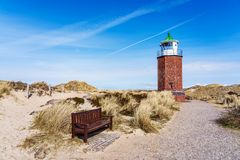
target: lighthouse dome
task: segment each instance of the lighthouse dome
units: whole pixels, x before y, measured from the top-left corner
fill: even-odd
[[[164,41],[161,42],[161,44],[169,42],[175,42],[179,43],[179,41],[174,39],[171,35],[170,33],[170,31]]]
[[[158,53],[158,56],[167,56],[169,55],[182,56],[182,51],[178,49],[179,43],[179,41],[174,39],[169,32],[167,36],[165,39],[165,40],[160,43],[161,50],[162,51]]]

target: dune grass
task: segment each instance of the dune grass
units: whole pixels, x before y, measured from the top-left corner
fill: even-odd
[[[130,91],[132,92],[126,91],[118,91],[114,92],[101,93],[93,96],[92,101],[93,105],[100,106],[105,115],[114,115],[114,120],[113,129],[125,131],[123,128],[127,126],[127,129],[132,128],[139,128],[147,132],[157,132],[158,128],[157,129],[156,123],[152,123],[152,121],[158,122],[162,120],[169,120],[172,115],[174,111],[178,109],[178,105],[175,101],[173,96],[171,92],[157,92],[151,91],[153,92],[148,92],[140,91],[142,92]]]
[[[74,98],[69,98],[64,101],[57,103],[51,107],[39,112],[34,118],[32,126],[33,129],[37,129],[41,130],[50,134],[60,133],[64,133],[67,134],[71,132],[71,113],[78,111],[79,111],[82,109],[78,106],[84,103],[84,99],[76,97]]]
[[[147,98],[142,101],[141,102],[135,113],[135,123],[142,129],[146,132],[157,132],[158,128],[155,124],[157,123],[153,123],[153,120],[157,121],[164,120],[169,120],[173,114],[175,110],[179,110],[179,106],[178,105],[175,101],[173,96],[171,92],[170,92],[164,91],[166,92],[154,92],[148,93],[148,94]]]
[[[226,101],[230,101],[228,103],[232,104],[229,106],[231,106],[226,113],[223,114],[220,118],[216,120],[217,123],[225,127],[236,129],[239,129],[240,131],[240,100],[236,95],[232,95],[227,97]]]
[[[20,147],[24,149],[30,149],[30,152],[33,152],[36,159],[43,159],[47,158],[48,154],[55,154],[57,150],[63,147],[70,147],[74,146],[74,150],[75,149],[82,144],[83,144],[83,142],[77,138],[71,139],[67,136],[63,134],[57,134],[41,133],[37,133],[26,138],[21,144],[17,146]]]
[[[130,133],[135,129],[139,128],[147,133],[152,132],[157,132],[160,128],[162,123],[170,119],[174,112],[174,111],[179,109],[177,104],[174,99],[171,92],[158,92],[150,91],[152,92],[140,91],[106,91],[102,92],[95,92],[89,100],[92,104],[92,107],[101,107],[104,115],[113,115],[113,130],[117,130],[126,133]],[[57,146],[64,146],[69,145],[74,143],[69,143],[71,140],[71,113],[84,110],[83,109],[82,105],[85,101],[80,98],[76,97],[75,98],[67,99],[57,103],[41,111],[34,117],[32,125],[32,129],[38,129],[39,133],[26,138],[20,146],[24,148],[32,148],[36,150],[40,149],[42,151],[41,147],[43,143],[50,148],[57,149]],[[76,143],[80,144],[81,140],[73,140],[78,142]]]
[[[23,91],[27,88],[27,84],[19,81],[18,82],[10,81],[4,81],[0,80],[0,98],[1,98],[7,95],[10,95],[10,92],[13,91]]]
[[[175,110],[179,109],[177,104],[174,99],[171,92],[156,92],[154,91],[150,92],[118,91],[114,92],[108,91],[110,92],[102,92],[92,95],[91,100],[93,107],[101,107],[104,115],[114,115],[113,124],[113,129],[116,130],[125,131],[124,128],[131,129],[139,128],[147,132],[156,132],[159,128],[154,124],[169,120],[173,114]],[[58,103],[38,113],[34,118],[32,128],[38,129],[52,134],[57,133],[62,133],[67,134],[71,133],[71,113],[82,110],[82,108],[78,105],[84,103],[83,99],[75,97],[76,98],[67,99],[63,102]]]
[[[51,91],[59,92],[63,92],[68,91],[66,92],[77,91],[92,92],[97,91],[97,88],[86,83],[87,82],[75,81],[71,81],[65,84],[61,84],[54,86],[51,87]],[[0,97],[3,97],[6,92],[8,95],[8,91],[10,92],[11,90],[16,91],[26,91],[28,84],[20,81],[15,82],[13,81],[6,81],[0,80]],[[43,82],[36,82],[29,85],[29,90],[31,94],[36,94],[39,96],[50,95],[50,87],[46,82],[42,81]]]
[[[226,127],[235,129],[239,129],[240,131],[240,105],[238,105],[238,106],[231,109],[226,113],[221,116],[223,117],[221,117],[215,121],[218,121],[216,122],[223,126]]]
[[[0,81],[0,98],[1,98],[7,95],[10,95],[11,87],[10,89],[10,84],[6,81]]]
[[[62,84],[57,85],[53,87],[54,89],[54,91],[58,92],[73,91],[96,91],[97,89],[93,86],[90,85],[85,82],[79,81],[69,81],[68,83]]]
[[[0,88],[0,98],[4,97],[5,95],[9,95],[10,94],[10,90],[11,89],[7,88],[3,87],[5,88]]]
[[[11,91],[26,91],[27,87],[27,83],[26,83],[19,81],[16,82],[12,81],[0,81],[0,97],[3,97],[3,95],[9,95]],[[37,82],[30,85],[30,92],[33,93],[37,93],[38,95],[42,95],[45,93],[43,92],[48,92],[49,88],[47,84],[44,82]]]
[[[240,102],[237,101],[240,101],[240,85],[224,86],[216,84],[210,84],[212,85],[200,86],[196,86],[189,88],[185,90],[186,96],[187,98],[191,99],[195,99],[209,102],[224,107],[233,107]]]
[[[49,89],[49,85],[45,82],[34,82],[36,83],[32,83],[30,86],[30,89],[40,89],[46,91],[50,90]]]
[[[222,115],[219,119],[216,120],[217,123],[225,127],[237,129],[240,129],[240,85],[222,86],[223,85],[213,84],[211,85],[201,86],[197,86],[186,89],[186,95],[191,99],[196,99],[206,101],[212,103],[217,105],[215,106],[219,106],[227,109],[228,111]]]
[[[49,93],[49,85],[45,82],[34,82],[36,83],[32,83],[29,88],[30,92],[31,93],[35,93],[39,96],[48,95]]]
[[[27,87],[27,83],[21,82],[22,81],[18,81],[16,82],[12,81],[10,82],[9,82],[12,89],[16,91],[25,91]]]
[[[34,117],[32,124],[31,129],[35,129],[39,130],[39,133],[34,134],[26,138],[19,146],[25,149],[30,149],[34,150],[35,154],[41,154],[46,155],[48,150],[56,150],[62,147],[70,146],[75,144],[79,145],[79,144],[83,143],[80,139],[74,138],[76,139],[71,139],[69,135],[71,132],[71,113],[76,112],[81,110],[81,109],[80,105],[84,103],[84,99],[77,97],[73,97],[75,98],[68,98],[65,100],[56,103],[52,106],[45,109],[41,111],[36,115]]]

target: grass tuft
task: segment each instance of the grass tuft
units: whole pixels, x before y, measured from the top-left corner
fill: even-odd
[[[47,83],[43,82],[36,82],[30,85],[30,89],[35,90],[33,89],[39,90],[48,91],[49,89],[49,85]]]
[[[140,103],[140,105],[136,111],[135,117],[137,125],[146,132],[157,132],[158,129],[156,125],[153,125],[157,123],[152,123],[152,120],[158,121],[163,120],[169,120],[173,114],[175,110],[178,110],[179,108],[178,104],[175,101],[173,96],[171,92],[165,91],[163,92],[151,92],[149,93],[147,98]]]
[[[9,82],[5,81],[0,81],[0,98],[4,97],[5,95],[9,95],[11,90]]]
[[[29,152],[34,152],[34,155],[35,159],[49,159],[47,158],[50,153],[53,154],[57,153],[55,151],[63,147],[70,147],[74,146],[74,149],[82,144],[83,144],[82,140],[76,138],[72,139],[65,135],[61,134],[57,134],[41,133],[37,133],[26,138],[18,147],[20,147],[24,149],[28,149],[31,151]]]
[[[92,96],[92,104],[96,106],[100,106],[105,115],[114,115],[114,126],[113,124],[114,129],[118,129],[121,130],[123,125],[132,128],[140,128],[146,132],[155,132],[158,130],[157,126],[152,123],[153,120],[157,122],[163,120],[169,120],[172,115],[173,115],[174,111],[179,109],[178,105],[175,101],[173,96],[171,92],[153,92],[155,91],[150,92],[146,92],[140,91],[142,92],[132,91],[118,91],[113,92],[105,92]]]
[[[139,128],[143,130],[148,133],[151,132],[157,132],[163,121],[168,121],[173,114],[175,110],[179,109],[178,105],[175,101],[173,96],[171,92],[139,91],[105,91],[103,92],[95,92],[90,99],[93,107],[101,107],[104,115],[113,115],[113,129],[121,131],[127,133],[132,133],[133,130]],[[60,141],[61,137],[66,137],[70,138],[71,128],[71,113],[83,110],[84,99],[76,97],[73,98],[69,98],[63,101],[56,103],[52,106],[41,111],[35,116],[32,124],[32,128],[40,130],[41,133],[29,137],[23,142],[22,147],[25,148],[39,148],[39,145],[47,143],[48,145],[52,144],[54,146],[61,146],[62,144],[57,143],[65,143],[66,141],[62,142]]]
[[[240,105],[238,105],[238,106],[231,109],[230,108],[228,112],[223,114],[221,118],[220,116],[220,118],[216,120],[217,123],[225,127],[236,129],[240,129]]]
[[[90,85],[85,82],[77,81],[69,81],[68,83],[64,84],[60,84],[54,87],[54,91],[60,92],[71,91],[94,91],[98,90],[94,87]]]
[[[240,85],[222,86],[223,85],[213,84],[209,84],[211,85],[201,86],[196,86],[189,88],[185,90],[186,96],[189,99],[195,99],[205,101],[219,105],[223,107],[230,107],[230,108],[235,106],[239,103],[240,99]]]
[[[71,129],[71,113],[75,112],[79,110],[76,105],[70,103],[66,103],[60,102],[62,103],[58,103],[51,107],[39,112],[34,118],[32,128],[37,129],[50,133],[63,133],[67,134],[70,133]]]
[[[235,85],[225,86],[214,84],[210,85],[202,86],[196,86],[186,89],[186,94],[189,99],[194,99],[206,101],[210,103],[216,104],[218,106],[223,107],[228,109],[228,112],[224,113],[220,118],[216,120],[217,123],[225,127],[240,129],[240,85]]]
[[[67,103],[72,103],[76,105],[79,105],[84,104],[85,100],[83,98],[77,97],[73,97],[75,98],[68,98],[64,101]]]

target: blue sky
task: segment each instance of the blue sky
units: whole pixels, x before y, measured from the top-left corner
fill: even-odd
[[[157,89],[157,65],[156,52],[160,49],[159,44],[168,34],[164,32],[169,29],[174,38],[180,41],[180,47],[184,50],[183,65],[183,77],[184,87],[199,84],[219,83],[224,84],[234,84],[239,83],[240,76],[239,72],[240,68],[240,41],[240,2],[236,0],[157,0],[123,0],[119,1],[105,0],[98,1],[94,0],[0,0],[0,79],[9,80],[19,80],[27,82],[44,81],[52,85],[73,80],[85,81],[101,89]],[[157,36],[132,46],[131,45],[159,33],[162,33]],[[130,45],[131,47],[123,49]]]

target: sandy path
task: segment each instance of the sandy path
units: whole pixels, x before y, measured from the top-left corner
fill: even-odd
[[[16,147],[20,142],[21,138],[27,136],[29,132],[28,131],[24,129],[28,123],[29,118],[28,114],[32,112],[32,108],[23,106],[23,102],[19,99],[17,103],[13,97],[9,97],[5,99],[3,99],[0,103],[0,113],[2,113],[2,115],[0,119],[0,124],[1,128],[0,133],[0,155],[2,159],[18,159],[16,158],[23,159],[30,159],[30,158],[26,152],[22,151]]]
[[[203,160],[214,159],[233,159],[235,160],[240,159],[240,133],[238,132],[223,128],[218,126],[214,121],[222,112],[222,110],[212,106],[208,103],[197,101],[193,101],[182,105],[181,111],[177,113],[172,121],[168,123],[166,127],[157,135],[137,136],[129,135],[131,136],[123,136],[116,142],[112,145],[106,148],[104,152],[94,153],[89,153],[85,156],[78,156],[88,159],[168,159],[199,159]]]

